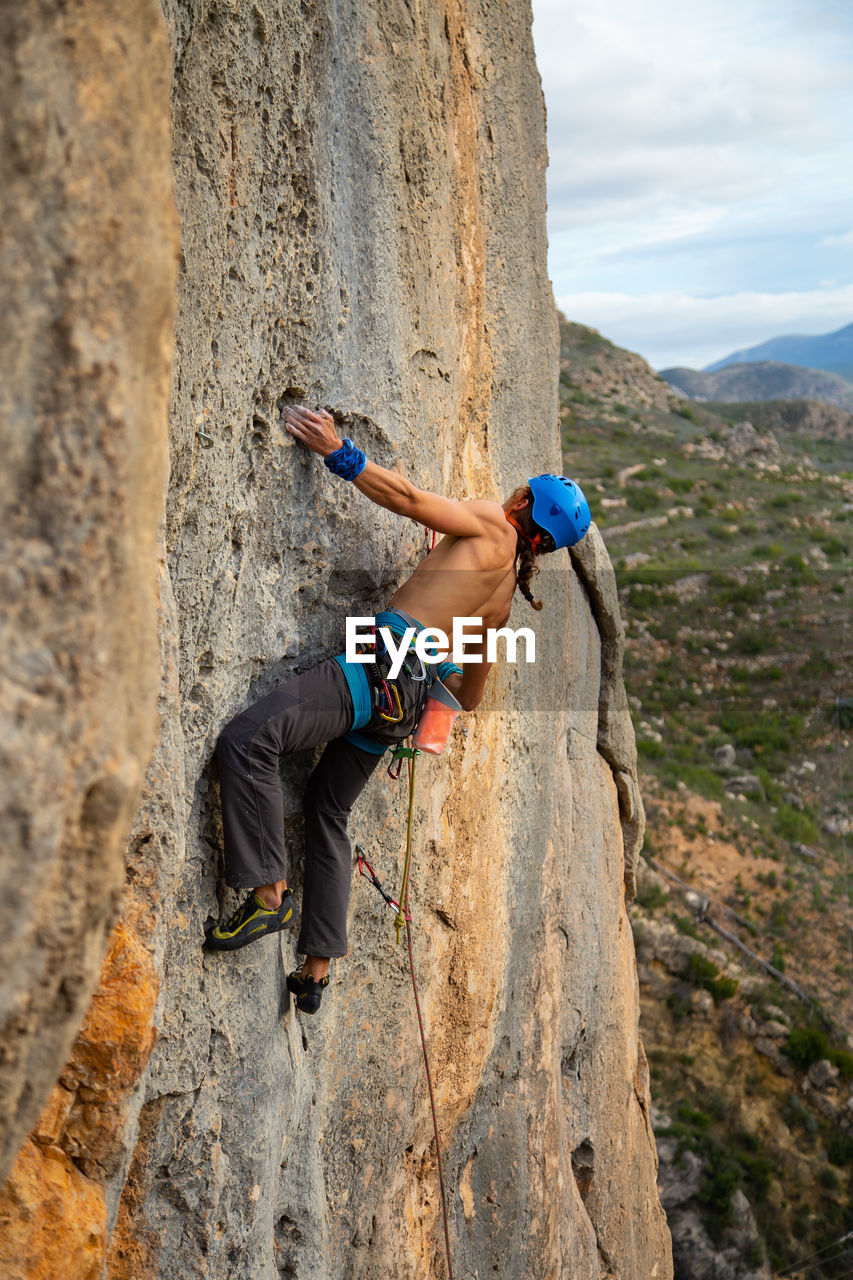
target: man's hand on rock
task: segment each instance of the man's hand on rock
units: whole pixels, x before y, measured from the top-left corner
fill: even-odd
[[[312,451],[325,457],[341,448],[344,443],[336,432],[334,421],[330,414],[323,410],[312,411],[301,406],[289,406],[284,412],[284,424],[286,429]]]

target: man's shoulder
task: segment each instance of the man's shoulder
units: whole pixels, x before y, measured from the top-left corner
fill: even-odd
[[[501,528],[505,521],[505,512],[500,502],[484,499],[463,500],[466,507],[485,522],[498,524]]]

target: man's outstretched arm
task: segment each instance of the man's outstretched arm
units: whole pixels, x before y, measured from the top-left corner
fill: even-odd
[[[483,509],[489,505],[479,502],[459,502],[418,488],[404,477],[368,460],[363,471],[352,483],[373,502],[402,516],[410,518],[438,532],[461,537],[472,537],[484,534]],[[334,421],[328,413],[295,406],[285,409],[284,418],[286,429],[307,447],[325,458],[342,447],[343,443],[335,428]]]

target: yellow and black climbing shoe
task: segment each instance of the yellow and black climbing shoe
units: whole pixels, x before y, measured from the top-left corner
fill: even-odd
[[[289,990],[296,998],[296,1007],[302,1012],[309,1014],[315,1014],[319,1009],[323,992],[329,984],[328,976],[316,981],[311,978],[302,976],[301,971],[296,970],[287,975],[286,983]]]
[[[232,950],[240,948],[260,938],[288,927],[292,923],[294,912],[294,902],[291,892],[285,891],[278,909],[268,909],[255,892],[250,893],[245,901],[228,920],[207,930],[204,945],[207,949]]]

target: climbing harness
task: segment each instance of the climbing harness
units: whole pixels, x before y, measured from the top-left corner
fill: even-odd
[[[415,970],[408,893],[411,862],[416,763],[419,752],[416,747],[399,744],[394,750],[388,772],[390,777],[399,778],[403,763],[407,761],[409,784],[409,795],[405,857],[402,883],[398,901],[393,899],[385,890],[367,859],[363,847],[356,845],[359,872],[375,886],[387,904],[397,909],[395,924],[398,946],[405,926],[409,967],[426,1077],[433,1125],[436,1160],[441,1202],[448,1280],[453,1280],[453,1273],[449,1232],[449,1224],[435,1096]],[[396,774],[391,770],[397,761]]]
[[[359,647],[359,652],[374,655],[369,670],[368,679],[371,686],[374,711],[374,723],[371,729],[374,733],[382,725],[375,723],[376,718],[384,724],[391,725],[399,724],[409,714],[415,713],[420,717],[431,681],[431,676],[425,664],[411,644],[402,666],[402,670],[415,686],[422,685],[423,689],[411,691],[404,704],[396,680],[391,680],[392,659],[383,642],[377,643],[377,630],[373,627],[370,641]]]

